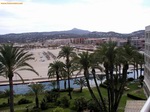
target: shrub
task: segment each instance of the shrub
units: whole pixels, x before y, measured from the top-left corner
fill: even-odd
[[[141,98],[137,96],[131,94],[127,94],[128,97],[135,100],[147,100],[145,99]]]
[[[43,99],[40,105],[41,106],[41,110],[45,110],[48,109],[48,105],[45,99]]]
[[[9,106],[9,104],[4,102],[4,103],[1,104],[0,107],[5,107]]]
[[[24,98],[23,98],[18,101],[18,105],[31,103],[33,102]]]
[[[63,108],[58,107],[56,108],[51,112],[65,112]]]
[[[99,109],[96,103],[92,100],[90,100],[87,105],[88,110],[90,110],[90,112],[99,112]]]
[[[61,89],[60,92],[69,92],[69,88],[65,89]],[[74,88],[70,88],[71,93],[72,92]]]
[[[65,108],[69,107],[70,103],[69,104],[69,99],[65,96],[63,97],[58,100],[57,101],[57,106],[59,106],[59,105],[64,108]]]
[[[52,92],[47,92],[47,95],[45,97],[47,98],[44,98],[48,101],[46,102],[56,102],[58,97],[59,97],[59,94],[60,93],[56,92],[50,91]]]
[[[54,92],[58,92],[60,90],[56,88],[55,88],[50,91]]]
[[[76,110],[80,112],[87,108],[87,103],[88,103],[86,99],[84,97],[80,97],[80,98],[75,99],[74,104],[75,108],[74,106],[75,110]]]
[[[42,111],[38,108],[34,108],[29,112],[40,112]]]

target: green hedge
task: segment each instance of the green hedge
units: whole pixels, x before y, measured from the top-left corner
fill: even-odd
[[[147,100],[143,98],[141,98],[132,94],[129,94],[128,92],[127,97],[128,97],[135,100]]]

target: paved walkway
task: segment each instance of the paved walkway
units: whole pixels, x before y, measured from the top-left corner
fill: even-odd
[[[140,112],[140,111],[144,105],[146,101],[144,100],[128,100],[125,107],[125,112]]]

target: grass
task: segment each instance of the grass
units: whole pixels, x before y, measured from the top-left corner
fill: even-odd
[[[135,83],[131,83],[126,86],[131,89],[127,90],[129,91],[125,91],[121,99],[118,110],[120,112],[124,112],[124,110],[126,103],[127,100],[131,100],[131,99],[127,97],[127,93],[131,93],[136,94],[136,95],[146,99],[146,96],[145,96],[142,88],[138,88],[138,84],[137,82]],[[33,95],[18,95],[14,97],[15,104],[17,104],[17,103],[21,98],[25,98],[33,101],[33,103],[28,104],[16,105],[15,106],[15,112],[21,112],[25,111],[27,106],[30,105],[32,108],[35,104],[35,100],[34,102],[35,99],[34,100],[35,96]],[[76,92],[72,92],[73,99],[71,100],[70,101],[71,105],[73,105],[74,98],[75,99],[79,97],[83,97],[82,96],[86,98],[87,99],[91,99],[91,97],[87,88],[85,88],[82,93]],[[105,88],[101,88],[101,90],[103,97],[105,97],[107,100],[107,92]],[[2,111],[9,112],[9,107],[4,107],[2,108],[1,106],[0,111],[0,112]],[[0,104],[5,103],[3,102],[7,103],[7,98],[0,98]],[[62,93],[61,93],[60,97],[67,96],[68,96],[68,93],[66,92]],[[42,95],[39,95],[39,99],[41,102],[44,96],[44,94],[40,94]],[[50,112],[54,109],[50,108],[47,110],[41,112]],[[71,111],[68,107],[67,109],[66,107],[65,112],[74,112],[72,111]],[[93,88],[94,91],[96,95],[98,95],[96,91],[96,88]]]

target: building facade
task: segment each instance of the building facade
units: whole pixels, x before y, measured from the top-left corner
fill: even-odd
[[[150,26],[147,26],[145,29],[145,58],[144,56],[145,60],[144,75],[144,88],[147,95],[148,96],[150,96]]]
[[[144,50],[145,46],[145,38],[133,37],[132,37],[130,41],[131,45],[138,49],[139,50]]]

